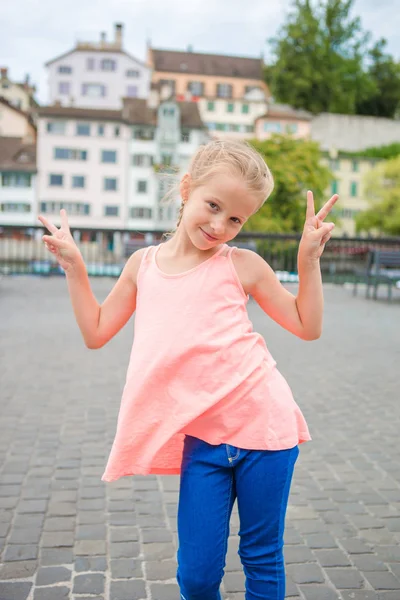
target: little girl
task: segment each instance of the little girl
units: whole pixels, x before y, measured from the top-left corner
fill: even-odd
[[[117,283],[101,306],[92,293],[83,258],[71,235],[65,210],[61,210],[61,225],[59,229],[42,216],[38,217],[51,234],[42,238],[65,272],[74,312],[87,348],[101,348],[123,327],[136,309],[135,335],[119,414],[116,435],[102,480],[109,482],[130,474],[180,474],[180,493],[178,513],[178,581],[182,600],[220,600],[219,590],[224,571],[231,510],[237,498],[240,521],[240,556],[246,577],[246,600],[284,600],[285,580],[283,549],[284,522],[294,466],[299,453],[298,445],[311,439],[307,424],[261,335],[253,331],[246,307],[250,294],[271,318],[302,340],[316,340],[322,333],[323,296],[319,259],[335,225],[323,222],[339,196],[335,195],[315,214],[312,192],[308,192],[306,218],[298,254],[299,289],[296,297],[283,287],[268,264],[255,252],[228,246],[246,222],[263,204],[273,190],[273,178],[262,157],[243,141],[213,141],[199,148],[179,186],[182,201],[177,229],[163,243],[138,250],[128,260]]]

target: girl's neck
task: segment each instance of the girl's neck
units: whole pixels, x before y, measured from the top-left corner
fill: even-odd
[[[190,256],[205,259],[212,256],[221,246],[211,248],[210,250],[200,250],[193,244],[186,232],[178,228],[175,234],[166,242],[164,244],[168,249],[168,254],[176,258],[184,257],[188,257]]]

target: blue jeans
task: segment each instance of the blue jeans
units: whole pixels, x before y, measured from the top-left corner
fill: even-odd
[[[178,537],[179,541],[177,578],[182,600],[221,600],[219,589],[224,573],[231,511],[237,497],[240,522],[240,535],[239,554],[246,578],[246,600],[285,600],[285,573],[283,551],[283,538],[286,512],[294,466],[299,453],[298,445],[290,449],[277,451],[259,450],[244,450],[226,444],[211,445],[197,438],[187,435],[185,439],[182,465],[178,514]]]

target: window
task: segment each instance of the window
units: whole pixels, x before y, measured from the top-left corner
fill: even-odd
[[[72,69],[70,66],[66,65],[60,65],[58,69],[58,72],[64,74],[70,74],[72,73]]]
[[[101,162],[104,163],[116,163],[117,161],[117,153],[116,151],[108,150],[103,150],[101,154]]]
[[[175,109],[172,107],[164,107],[163,110],[163,115],[166,116],[171,117],[175,115]]]
[[[188,83],[187,89],[195,96],[203,96],[204,92],[204,82],[192,81]]]
[[[258,86],[251,85],[249,86],[245,86],[245,94],[246,94],[254,90],[260,90],[262,89]]]
[[[211,112],[215,110],[215,102],[211,101],[210,100],[207,104],[207,110]]]
[[[94,70],[95,68],[95,59],[93,58],[88,58],[87,61],[87,70]]]
[[[104,182],[103,187],[104,191],[116,191],[117,189],[117,179],[115,178],[104,178]]]
[[[207,122],[209,123],[206,123],[207,128],[211,131],[214,131],[216,128],[216,123],[211,122]]]
[[[330,169],[335,171],[340,170],[340,160],[338,159],[332,159],[329,161],[329,165]]]
[[[135,166],[149,167],[149,166],[153,165],[153,156],[149,155],[139,154],[134,154],[136,155],[132,155],[132,165]]]
[[[63,184],[63,175],[59,174],[50,174],[49,177],[49,186],[62,186]]]
[[[217,84],[217,88],[216,89],[217,93],[217,97],[224,98],[231,98],[232,96],[232,85],[226,84]]]
[[[84,83],[86,84],[82,84],[82,94],[83,96],[94,97],[102,97],[106,96],[106,86],[102,84],[92,83]]]
[[[153,140],[155,135],[154,129],[136,129],[136,128],[132,130],[132,136],[134,139],[145,140]]]
[[[247,104],[243,104],[242,107],[242,113],[244,114],[248,114],[249,112],[249,105]]]
[[[59,82],[59,94],[65,95],[70,93],[70,83],[68,82]]]
[[[47,122],[47,132],[55,134],[65,134],[66,126],[66,122],[64,121],[51,121]]]
[[[290,134],[295,133],[297,133],[298,129],[298,124],[296,123],[286,124],[286,132]]]
[[[104,207],[104,215],[107,216],[119,216],[119,206],[111,205],[109,205]]]
[[[105,130],[105,126],[101,124],[99,125],[98,126],[98,135],[100,136],[104,136]]]
[[[81,136],[90,136],[90,124],[84,123],[77,123],[76,128],[76,135]]]
[[[90,215],[90,204],[81,203],[77,202],[65,202],[63,201],[59,202],[50,201],[46,202],[40,202],[40,212],[45,213],[54,213],[58,214],[62,208],[66,209],[69,215]]]
[[[190,131],[186,130],[183,130],[181,134],[181,142],[186,143],[188,143],[190,140]]]
[[[227,106],[227,112],[229,113],[233,113],[234,111],[234,104],[232,103],[228,103]]]
[[[72,187],[75,188],[84,188],[85,186],[85,177],[83,176],[72,176]]]
[[[137,97],[138,91],[138,86],[136,85],[128,85],[127,88],[127,96],[130,97]]]
[[[146,193],[147,191],[147,181],[145,180],[138,180],[137,183],[137,192],[140,193]]]
[[[333,180],[331,184],[331,193],[333,194],[337,194],[338,192],[339,186],[339,182],[337,180]]]
[[[159,83],[161,87],[166,86],[170,87],[171,93],[175,93],[175,88],[176,84],[175,80],[161,79],[160,79]]]
[[[131,209],[130,214],[131,218],[138,218],[151,219],[152,217],[152,210],[151,208],[141,207],[131,207]]]
[[[354,172],[358,172],[359,170],[359,161],[355,159],[353,160],[352,161],[352,171]]]
[[[31,205],[27,203],[15,202],[16,203],[10,202],[6,202],[8,203],[1,203],[0,208],[1,212],[8,212],[19,213],[30,212],[31,210]]]
[[[281,132],[281,123],[277,122],[269,121],[265,121],[264,124],[264,131],[267,132],[273,132],[277,133]]]
[[[357,182],[353,182],[355,181],[351,182],[350,183],[350,194],[352,197],[356,197],[357,195]]]
[[[120,133],[120,128],[119,126],[115,126],[114,131],[114,133],[115,137],[119,137]]]
[[[101,69],[104,71],[115,71],[116,69],[116,61],[111,59],[103,59],[101,62]]]
[[[128,69],[127,71],[126,69],[126,77],[138,78],[140,76],[140,72],[137,70],[132,69]]]
[[[254,132],[254,126],[252,125],[246,125],[245,128],[245,132],[250,133]]]
[[[2,187],[31,187],[31,175],[27,173],[2,173]]]
[[[66,148],[62,148],[56,147],[54,150],[54,159],[64,160],[78,160],[87,161],[87,150],[82,150]]]

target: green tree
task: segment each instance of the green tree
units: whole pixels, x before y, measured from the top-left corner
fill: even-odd
[[[354,0],[320,0],[317,4],[307,0],[294,0],[292,10],[275,38],[268,39],[273,55],[272,65],[266,68],[266,80],[276,101],[287,103],[297,108],[303,108],[313,113],[328,112],[354,114],[359,106],[377,93],[377,84],[365,70],[363,64],[371,34],[362,31],[360,18],[350,16]]]
[[[390,118],[394,118],[400,113],[400,63],[396,62],[393,57],[383,51],[388,43],[382,37],[373,47],[369,52],[370,63],[368,71],[369,75],[375,86],[375,92],[368,98],[357,103],[357,114],[371,115]]]
[[[259,211],[246,223],[244,230],[278,233],[301,233],[304,224],[306,209],[306,194],[308,189],[313,191],[316,208],[322,205],[323,200],[326,199],[326,190],[332,177],[331,171],[321,163],[322,156],[318,143],[309,140],[297,139],[290,136],[276,135],[265,141],[253,140],[249,143],[263,156],[271,171],[274,179],[274,191]]]
[[[371,233],[385,234],[397,236],[400,235],[400,156],[386,161],[383,161],[364,176],[365,195],[370,207],[356,216],[356,228],[357,232],[365,231]]]

